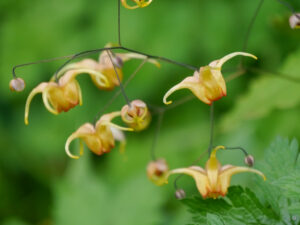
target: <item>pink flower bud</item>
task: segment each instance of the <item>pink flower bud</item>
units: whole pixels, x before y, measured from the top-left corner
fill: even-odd
[[[25,86],[25,81],[23,79],[19,78],[14,78],[16,79],[12,79],[9,84],[10,90],[13,91],[20,92],[24,90]]]
[[[254,157],[251,155],[247,155],[245,158],[245,164],[249,166],[250,167],[252,167],[254,164]]]

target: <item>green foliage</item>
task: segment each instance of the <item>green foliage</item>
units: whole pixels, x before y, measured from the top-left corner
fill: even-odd
[[[294,93],[297,93],[299,89],[299,79],[298,82],[293,80],[285,79],[280,75],[257,70],[257,74],[258,78],[252,81],[247,92],[245,94],[238,98],[234,108],[222,118],[221,128],[224,130],[231,130],[240,126],[243,121],[248,120],[252,120],[267,116],[275,109],[290,109],[300,104],[300,95]],[[300,70],[299,58],[300,56],[300,49],[291,54],[285,59],[279,72],[300,79],[299,69]],[[248,72],[247,76],[253,76],[254,74],[249,74]]]
[[[298,155],[298,143],[294,139],[290,144],[287,139],[277,138],[265,152],[264,159],[258,164],[258,168],[263,171],[267,178],[266,182],[257,179],[254,191],[237,186],[230,187],[227,196],[216,200],[210,199],[205,200],[198,197],[192,199],[188,199],[181,201],[188,206],[193,215],[193,224],[213,224],[217,225],[236,224],[298,224],[300,220],[299,205],[300,207],[300,190],[299,186],[300,162]]]

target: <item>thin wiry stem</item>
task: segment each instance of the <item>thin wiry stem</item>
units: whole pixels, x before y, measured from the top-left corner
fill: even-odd
[[[126,102],[129,107],[131,107],[131,104],[129,99],[125,91],[125,89],[121,81],[120,77],[116,68],[116,66],[113,61],[112,57],[109,50],[107,50],[107,53],[113,66],[114,70],[118,80],[120,87],[121,90],[124,98],[125,98]]]
[[[14,78],[17,78],[16,73],[17,72],[15,72],[17,68],[31,65],[45,63],[53,61],[65,59],[70,58],[74,55],[69,55],[67,56],[57,57],[49,59],[41,60],[33,62],[26,63],[17,65],[13,67],[12,74]]]
[[[94,119],[94,123],[93,121],[94,125],[98,119],[105,111],[114,101],[122,92],[122,91],[120,88],[106,104],[97,114]],[[130,76],[124,84],[124,88],[128,87],[127,86],[136,75],[141,69],[146,62],[147,60],[147,58],[142,61],[142,62],[138,67]]]
[[[208,150],[210,156],[211,151],[213,147],[214,131],[214,103],[213,101],[210,107],[210,140]]]
[[[281,0],[277,0],[279,3],[283,5],[287,8],[293,13],[295,13],[295,10],[291,4],[285,1]]]
[[[225,145],[225,149],[228,150],[241,150],[243,152],[245,156],[248,156],[249,155],[247,151],[243,148],[238,146],[239,147],[226,147]]]
[[[157,56],[145,53],[136,50],[130,49],[122,46],[119,46],[115,47],[103,48],[88,50],[73,54],[73,55],[64,56],[56,58],[47,59],[29,63],[17,65],[13,67],[13,69],[12,73],[14,78],[17,77],[15,72],[16,68],[23,67],[29,65],[47,62],[56,61],[54,60],[69,58],[66,62],[61,65],[55,73],[55,80],[58,81],[58,77],[57,75],[63,67],[64,67],[69,63],[75,59],[80,58],[80,57],[93,54],[108,50],[112,50],[117,49],[135,53],[146,56],[149,58],[155,59],[186,68],[194,71],[199,69],[197,67],[187,64],[176,61],[165,57]]]
[[[244,41],[242,50],[244,53],[247,49],[248,44],[250,35],[254,25],[256,19],[261,8],[264,1],[265,0],[260,0],[259,4],[258,5],[255,10],[254,14],[251,19],[250,23],[247,29],[246,35]],[[241,58],[240,63],[240,67],[244,66],[243,65],[244,58]]]
[[[120,47],[121,45],[121,22],[120,7],[121,3],[120,1],[122,0],[118,0],[118,43]]]

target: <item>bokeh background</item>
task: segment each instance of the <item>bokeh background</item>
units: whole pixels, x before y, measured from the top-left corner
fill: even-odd
[[[83,123],[91,121],[115,92],[98,91],[87,76],[82,75],[78,79],[82,88],[84,105],[57,116],[51,114],[44,108],[40,95],[32,101],[28,127],[23,122],[25,101],[30,91],[40,82],[48,80],[64,60],[17,69],[17,74],[25,80],[27,85],[23,93],[11,93],[8,87],[13,66],[21,63],[71,54],[88,49],[100,48],[109,42],[117,43],[117,0],[54,0],[50,1],[30,0],[0,0],[0,71],[1,75],[0,90],[0,144],[1,148],[0,167],[0,223],[4,225],[25,225],[29,224],[46,225],[128,225],[138,224],[151,225],[187,224],[190,220],[190,214],[182,204],[174,198],[173,177],[168,185],[158,188],[147,180],[145,168],[150,159],[150,152],[156,127],[157,116],[153,116],[153,121],[148,130],[140,133],[127,133],[127,145],[125,154],[120,154],[117,147],[108,154],[98,157],[86,149],[83,157],[78,160],[69,159],[64,151],[64,145],[68,136]],[[259,1],[241,0],[224,1],[188,0],[154,0],[149,7],[132,11],[121,8],[122,42],[125,46],[148,53],[167,57],[199,67],[234,51],[242,50],[248,26]],[[215,104],[216,111],[215,144],[244,147],[260,161],[264,150],[277,135],[300,138],[300,85],[263,72],[255,73],[248,72],[243,76],[228,83],[228,96]],[[275,0],[265,1],[250,34],[247,51],[258,56],[259,60],[245,59],[245,65],[277,71],[300,78],[300,49],[299,44],[300,32],[289,28],[288,21],[290,12]],[[156,156],[166,158],[171,168],[175,168],[189,165],[207,148],[209,141],[209,107],[195,99],[166,112],[156,147]],[[164,93],[172,86],[191,74],[189,70],[162,62],[161,70],[147,63],[126,89],[130,99],[141,99],[152,105],[161,106]],[[220,153],[221,162],[243,165],[243,155],[239,152]],[[193,181],[189,176],[179,180],[179,186],[185,189],[188,197],[198,194]],[[251,187],[255,186],[251,175],[234,176],[233,183]],[[140,61],[131,61],[124,66],[125,79],[133,72]],[[125,103],[121,95],[107,111],[119,110]],[[170,97],[176,100],[189,95],[189,91],[181,91]],[[239,63],[238,58],[226,64],[224,68],[231,68]],[[297,10],[300,6],[300,2],[290,1]],[[224,73],[225,78],[230,76],[233,71]],[[205,156],[199,165],[206,161]],[[89,57],[97,58],[97,54]]]

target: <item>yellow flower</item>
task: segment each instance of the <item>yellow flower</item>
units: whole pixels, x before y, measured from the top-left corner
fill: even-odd
[[[150,180],[155,184],[158,186],[161,186],[167,183],[169,168],[166,161],[163,159],[158,159],[158,160],[150,162],[147,167],[147,175]]]
[[[199,71],[195,71],[193,76],[186,77],[183,81],[171,88],[164,96],[163,101],[166,104],[170,104],[173,102],[166,99],[174,92],[178,90],[186,88],[190,90],[198,99],[207,104],[211,104],[212,102],[217,100],[221,98],[227,94],[225,81],[221,72],[222,65],[227,61],[235,56],[240,55],[251,57],[257,60],[257,57],[251,54],[242,52],[236,52],[229,54],[218,60],[213,61],[207,66],[201,67]]]
[[[59,78],[58,82],[54,82],[53,79],[49,82],[44,82],[40,84],[32,90],[27,99],[25,109],[25,124],[28,124],[28,120],[30,104],[34,96],[39,93],[42,93],[43,102],[48,111],[54,114],[58,114],[63,111],[66,112],[78,104],[82,105],[82,99],[81,90],[79,85],[76,79],[75,79],[77,75],[82,74],[82,70],[70,70]],[[102,83],[107,85],[108,81],[103,75],[94,71],[90,71],[93,75],[95,77]]]
[[[185,174],[193,177],[196,183],[197,188],[201,195],[205,198],[216,198],[221,195],[221,196],[225,196],[227,192],[228,187],[230,186],[230,182],[231,178],[234,174],[245,172],[252,172],[257,174],[261,176],[264,180],[266,179],[263,173],[257,170],[251,168],[245,167],[241,167],[229,165],[222,166],[219,162],[216,157],[216,152],[220,149],[225,149],[225,146],[217,146],[212,152],[208,160],[205,169],[198,166],[192,166],[188,168],[183,168],[175,169],[169,172],[168,176],[172,174]]]
[[[127,0],[122,0],[122,3],[125,8],[130,9],[143,8],[149,5],[150,3],[151,5],[152,0],[130,0],[136,4],[137,5],[131,6],[127,4]]]
[[[131,102],[131,106],[126,105],[122,108],[121,113],[122,119],[125,123],[136,131],[140,131],[146,129],[148,126],[151,120],[151,115],[148,109],[146,104],[143,101],[139,100],[135,100]]]
[[[115,145],[115,140],[120,141],[123,148],[125,140],[122,130],[128,131],[132,131],[132,128],[128,128],[119,126],[110,121],[121,115],[120,112],[113,112],[108,114],[104,114],[97,122],[95,126],[89,123],[86,123],[77,129],[66,141],[65,148],[67,155],[74,159],[78,159],[80,157],[73,155],[70,151],[69,146],[73,140],[79,138],[80,140],[80,155],[84,154],[83,153],[83,145],[82,140],[92,152],[98,155],[103,155],[101,154],[108,153]]]
[[[294,29],[299,29],[300,27],[300,13],[295,13],[291,15],[289,19],[289,23],[291,28]]]
[[[123,73],[122,69],[123,67],[123,63],[131,59],[146,59],[146,56],[134,53],[119,53],[115,54],[110,51],[109,50],[112,61],[109,56],[107,51],[103,51],[100,55],[98,61],[91,59],[85,59],[81,61],[74,63],[68,65],[61,70],[59,74],[63,74],[67,71],[72,70],[79,70],[83,73],[89,74],[93,82],[99,89],[106,90],[112,90],[116,86],[120,86],[119,81],[116,75],[115,67],[121,82],[123,78]],[[104,83],[99,77],[94,75],[95,73],[100,74],[107,79],[108,83]],[[147,61],[154,64],[159,68],[160,65],[156,60],[152,59],[148,59]],[[111,43],[105,46],[107,47],[111,47]]]

